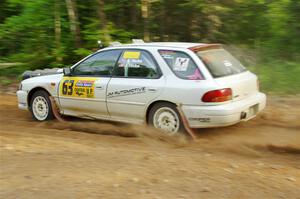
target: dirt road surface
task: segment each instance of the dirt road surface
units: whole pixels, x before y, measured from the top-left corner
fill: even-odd
[[[82,120],[74,120],[63,123],[56,121],[41,123],[33,121],[29,112],[17,110],[16,95],[0,94],[0,198],[41,198],[45,199],[62,198],[150,198],[154,199],[177,198],[300,198],[300,102],[299,97],[269,97],[268,106],[264,112],[255,119],[231,127],[199,130],[197,134],[198,140],[194,142],[182,136],[172,137],[166,136],[158,131],[144,127]]]

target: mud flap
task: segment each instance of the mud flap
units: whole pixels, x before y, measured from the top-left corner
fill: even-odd
[[[192,138],[194,140],[196,140],[197,139],[195,131],[193,129],[189,127],[187,119],[184,114],[181,107],[181,104],[177,104],[177,106],[176,106],[179,113],[185,129]]]
[[[52,111],[55,118],[60,122],[64,122],[67,120],[64,120],[59,112],[59,109],[57,105],[56,104],[55,99],[51,96],[50,95],[50,99],[52,107]]]

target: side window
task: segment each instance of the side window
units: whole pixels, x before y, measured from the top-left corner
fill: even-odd
[[[121,50],[110,50],[108,51],[100,52],[88,58],[75,67],[72,72],[75,75],[80,75],[101,76],[111,76],[115,64],[121,52]]]
[[[148,52],[141,50],[124,50],[119,60],[118,61],[114,74],[116,77],[147,78],[158,78],[160,75],[159,71],[156,64],[153,59],[153,58]]]
[[[175,73],[176,76],[182,79],[195,80],[200,80],[204,79],[199,69],[189,55],[183,52],[170,50],[159,50],[159,52],[162,57],[169,66],[171,70]]]

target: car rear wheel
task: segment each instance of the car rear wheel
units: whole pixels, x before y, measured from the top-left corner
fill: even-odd
[[[161,129],[171,134],[179,133],[180,132],[184,132],[184,129],[182,121],[178,112],[175,105],[170,103],[158,103],[153,106],[149,112],[148,123],[156,128]]]
[[[49,98],[49,94],[47,92],[40,90],[41,91],[36,91],[33,95],[30,102],[30,110],[34,119],[38,121],[44,121],[53,119],[53,116],[51,103]]]

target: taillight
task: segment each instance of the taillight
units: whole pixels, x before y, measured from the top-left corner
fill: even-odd
[[[227,101],[232,99],[232,90],[229,88],[225,88],[223,89],[210,91],[206,93],[203,95],[202,100],[204,102],[222,102]]]

